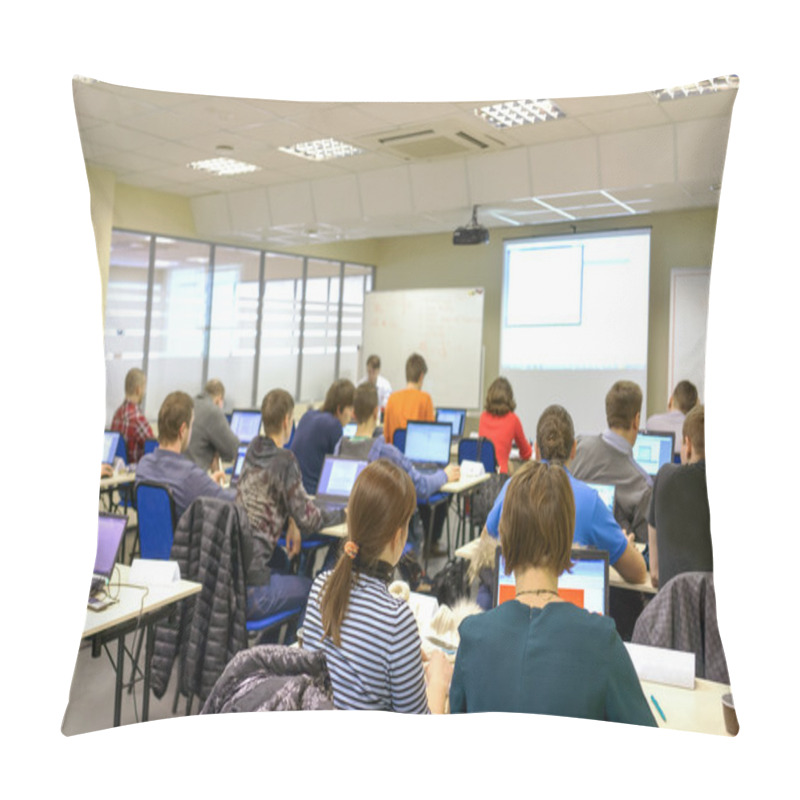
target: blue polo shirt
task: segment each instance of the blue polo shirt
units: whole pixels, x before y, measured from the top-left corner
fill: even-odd
[[[609,563],[613,565],[621,556],[627,547],[628,541],[612,514],[594,489],[576,478],[565,468],[572,488],[575,504],[575,529],[573,539],[574,544],[586,546],[608,551],[609,555]],[[504,484],[486,520],[486,528],[491,536],[498,538],[499,534],[498,527],[505,495],[512,478]]]

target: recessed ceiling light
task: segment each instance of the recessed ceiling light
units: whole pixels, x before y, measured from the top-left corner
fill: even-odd
[[[652,91],[651,94],[658,102],[715,93],[721,91],[738,88],[739,80],[737,75],[727,75],[682,86]]]
[[[554,103],[549,100],[518,100],[474,109],[474,113],[496,127],[503,128],[554,120],[565,116],[564,112]]]
[[[277,148],[282,152],[315,161],[351,156],[363,153],[364,150],[334,139],[324,139],[300,143],[290,146]]]
[[[186,166],[196,170],[206,171],[219,176],[227,176],[253,172],[262,169],[258,166],[228,158],[223,157],[219,157],[190,163]]]

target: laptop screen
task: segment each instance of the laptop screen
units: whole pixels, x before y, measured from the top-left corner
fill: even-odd
[[[236,409],[232,412],[231,421],[231,429],[237,436],[242,443],[248,444],[259,434],[261,423],[261,412],[257,410],[250,410]]]
[[[102,462],[108,464],[113,464],[117,451],[121,434],[118,432],[114,432],[106,431],[104,434],[104,441]]]
[[[615,486],[613,485],[593,483],[587,483],[587,485],[594,489],[599,494],[601,499],[608,509],[613,515],[614,510],[615,494]]]
[[[98,527],[98,538],[94,574],[108,578],[111,576],[122,539],[124,535],[127,523],[127,516],[112,515],[100,513]]]
[[[636,462],[650,474],[655,475],[663,464],[671,462],[673,457],[674,439],[674,434],[670,433],[649,434],[639,433],[633,448],[633,456]]]
[[[325,457],[316,494],[317,497],[325,497],[348,498],[356,479],[360,473],[367,465],[367,461],[363,460],[335,457],[329,455]]]
[[[343,436],[350,437],[355,436],[357,428],[357,423],[349,423],[343,427]]]
[[[231,480],[237,480],[239,479],[247,451],[246,445],[238,448],[236,461],[235,461],[232,473]]]
[[[607,615],[609,593],[608,568],[608,552],[587,548],[573,547],[571,555],[574,565],[572,569],[563,573],[558,580],[558,591],[559,597],[589,611]],[[501,552],[501,548],[497,548],[496,558],[494,606],[513,599],[516,595],[515,579],[513,574],[505,575],[505,563]]]
[[[450,460],[451,434],[451,427],[448,423],[409,421],[407,424],[404,454],[411,462],[447,465]]]
[[[450,424],[452,428],[452,437],[459,437],[463,435],[466,413],[466,409],[439,408],[436,412],[436,421]]]

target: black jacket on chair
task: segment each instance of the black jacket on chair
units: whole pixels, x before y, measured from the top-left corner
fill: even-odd
[[[247,645],[246,616],[246,568],[252,552],[252,544],[246,512],[241,506],[216,498],[201,497],[195,500],[179,520],[173,540],[171,559],[178,562],[182,578],[201,583],[200,593],[182,602],[175,618],[156,627],[155,646],[151,664],[151,686],[156,697],[161,698],[166,691],[176,655],[180,654],[180,688],[183,693],[197,696],[204,701],[232,657]]]

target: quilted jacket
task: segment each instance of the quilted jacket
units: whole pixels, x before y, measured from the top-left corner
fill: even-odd
[[[331,682],[323,651],[305,651],[299,648],[276,645],[260,645],[237,653],[229,663],[208,697],[200,714],[259,711],[302,710],[329,710],[334,708]]]
[[[201,497],[195,500],[182,516],[176,528],[170,558],[178,562],[182,577],[202,584],[200,593],[182,602],[173,618],[157,626],[155,632],[155,646],[151,664],[151,686],[156,697],[161,698],[166,691],[176,655],[180,655],[179,688],[185,694],[196,695],[203,701],[209,694],[231,658],[247,645],[246,616],[246,568],[252,549],[247,516],[242,506],[216,498]]]
[[[695,669],[696,677],[729,684],[729,674],[718,628],[713,577],[712,572],[688,572],[677,575],[668,581],[648,604],[637,620],[632,637],[634,643],[695,653]]]

